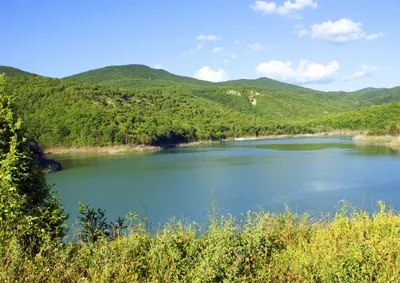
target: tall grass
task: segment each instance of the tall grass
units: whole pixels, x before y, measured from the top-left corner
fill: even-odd
[[[373,214],[344,205],[334,216],[326,215],[317,219],[311,218],[306,214],[298,215],[288,210],[284,213],[271,213],[264,211],[248,212],[242,221],[230,216],[211,217],[209,224],[205,228],[193,223],[185,224],[179,221],[173,220],[155,233],[150,235],[143,225],[132,226],[128,234],[113,240],[101,240],[89,245],[77,242],[65,244],[60,243],[57,247],[38,254],[33,258],[26,257],[15,243],[11,242],[6,246],[1,248],[0,281],[5,282],[198,282],[400,282],[400,215],[388,208],[382,202]]]

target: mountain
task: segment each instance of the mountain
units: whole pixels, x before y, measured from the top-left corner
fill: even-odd
[[[398,111],[396,104],[387,104],[394,101],[400,101],[400,87],[389,89],[347,93],[336,93],[322,92],[283,83],[266,78],[254,80],[240,80],[221,83],[211,83],[175,75],[163,70],[154,69],[141,65],[129,65],[125,66],[113,66],[86,72],[63,79],[54,79],[35,75],[9,67],[1,67],[13,75],[7,79],[6,91],[14,97],[18,115],[23,118],[31,135],[44,145],[83,146],[122,144],[136,143],[141,144],[158,144],[173,143],[207,139],[274,134],[310,132],[328,128],[335,129],[344,127],[355,129],[369,127],[386,128],[396,122]]]
[[[367,87],[368,88],[364,88],[356,91],[354,92],[367,92],[371,91],[384,90],[389,89],[387,88],[381,88]]]
[[[220,83],[212,83],[172,74],[166,71],[152,68],[142,65],[126,65],[124,66],[112,66],[94,70],[67,77],[66,79],[122,89],[130,89],[134,91],[157,92],[169,90],[170,95],[182,94],[189,97],[195,96],[218,103],[232,110],[243,113],[259,115],[268,120],[283,121],[290,121],[317,117],[323,115],[369,106],[370,104],[358,101],[350,97],[321,92],[281,82],[267,78],[261,78],[253,80],[239,80]]]
[[[137,89],[156,87],[176,87],[170,93],[180,92],[209,99],[241,111],[253,112],[264,115],[267,119],[284,119],[289,120],[312,117],[351,110],[400,100],[400,92],[396,89],[381,89],[367,88],[362,91],[352,92],[323,92],[266,78],[233,80],[219,83],[213,83],[173,74],[164,70],[154,69],[144,65],[124,65],[122,66],[111,66],[93,70],[67,77],[66,79],[101,85],[114,88]]]
[[[0,66],[0,74],[4,74],[3,73],[7,76],[39,76],[36,74],[30,73],[13,67],[5,66]]]
[[[69,79],[83,82],[99,84],[110,87],[123,88],[128,88],[148,86],[162,86],[181,85],[204,86],[216,86],[243,87],[252,87],[268,91],[292,91],[302,93],[318,92],[317,91],[310,89],[286,83],[281,82],[271,79],[265,77],[256,79],[248,79],[234,80],[218,83],[203,81],[188,77],[176,75],[160,69],[154,69],[144,65],[131,64],[133,65],[110,66],[92,70],[66,77],[65,79]]]
[[[349,94],[355,97],[359,100],[361,101],[365,101],[372,104],[373,105],[379,105],[387,103],[394,101],[400,101],[400,87],[394,87],[396,88],[384,89],[380,89],[361,92],[357,92],[351,93]]]
[[[9,77],[6,92],[15,98],[16,112],[24,121],[30,135],[46,146],[98,146],[120,144],[149,144],[154,145],[201,140],[218,139],[230,137],[306,132],[311,130],[300,126],[295,127],[287,123],[270,121],[256,113],[241,111],[211,100],[193,95],[174,87],[162,88],[146,88],[138,90],[122,89],[116,89],[69,80],[48,78],[37,76],[26,76],[22,77]]]
[[[237,80],[220,83],[212,83],[172,74],[164,70],[155,69],[142,65],[126,65],[124,66],[111,66],[82,73],[71,76],[65,79],[118,88],[130,89],[134,91],[157,92],[162,88],[164,92],[168,87],[170,94],[183,94],[190,97],[195,96],[216,102],[232,110],[259,115],[269,120],[282,121],[289,121],[312,118],[373,105],[367,101],[361,101],[347,94],[341,95],[334,93],[327,93],[281,82],[266,77],[253,80]]]
[[[155,86],[161,87],[175,85],[197,85],[202,86],[207,85],[211,85],[214,83],[199,80],[188,77],[176,75],[160,69],[154,69],[144,65],[125,65],[121,66],[110,66],[73,75],[65,78],[67,79],[95,84],[99,84],[110,87],[119,88],[129,88]]]
[[[263,77],[256,79],[247,79],[233,80],[219,83],[220,85],[229,86],[243,86],[254,87],[268,91],[290,91],[302,93],[319,92],[314,90],[278,81],[269,78]]]
[[[305,124],[309,127],[328,127],[338,129],[350,129],[354,130],[361,129],[387,129],[396,124],[400,124],[400,102],[396,101],[380,105],[375,105],[357,110],[346,112],[344,112],[317,118]]]

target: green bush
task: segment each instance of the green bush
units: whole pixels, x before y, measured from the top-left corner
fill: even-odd
[[[368,136],[383,136],[388,134],[389,133],[388,130],[384,129],[369,129],[367,133]]]
[[[80,202],[78,209],[81,215],[77,217],[78,219],[79,230],[78,233],[78,239],[84,243],[92,244],[102,239],[115,239],[121,235],[127,227],[125,223],[125,219],[119,217],[114,223],[110,222],[107,222],[105,215],[105,211],[99,208],[96,210]]]
[[[389,130],[388,133],[393,136],[397,136],[400,135],[400,125],[398,124],[394,124],[396,125],[392,125]]]
[[[310,218],[308,214],[298,215],[288,210],[284,213],[270,213],[265,211],[249,212],[241,220],[230,216],[212,217],[208,226],[172,220],[154,234],[150,234],[143,226],[130,226],[129,233],[114,240],[102,238],[90,245],[72,242],[50,250],[47,254],[29,259],[17,249],[9,249],[0,260],[0,282],[15,281],[38,282],[227,282],[400,282],[400,215],[380,202],[378,210],[371,214],[344,204],[335,216],[323,215],[319,218]]]
[[[51,187],[47,185],[44,176],[35,159],[36,154],[30,152],[31,144],[22,126],[22,120],[15,117],[11,99],[6,94],[4,89],[5,83],[4,77],[0,74],[0,247],[0,255],[11,245],[17,245],[16,250],[30,254],[35,254],[41,251],[53,243],[57,245],[59,239],[65,235],[64,221],[67,217],[63,212],[63,208],[51,192]]]

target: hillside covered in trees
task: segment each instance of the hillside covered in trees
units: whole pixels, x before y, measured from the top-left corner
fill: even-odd
[[[14,97],[17,114],[23,118],[30,135],[46,146],[97,146],[127,144],[140,144],[159,145],[201,140],[216,140],[233,137],[306,133],[334,129],[387,129],[398,123],[400,94],[400,88],[367,90],[350,93],[334,93],[317,91],[264,78],[253,80],[240,80],[221,83],[212,83],[175,75],[163,70],[154,69],[141,65],[110,66],[75,75],[63,79],[46,78],[10,67],[1,67],[0,71],[6,74],[6,90]]]

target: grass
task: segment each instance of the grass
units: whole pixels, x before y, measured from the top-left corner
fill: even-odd
[[[111,241],[102,240],[88,245],[76,242],[66,244],[60,243],[58,247],[43,251],[33,258],[29,258],[11,241],[6,248],[1,246],[0,281],[5,282],[400,282],[400,215],[380,202],[377,211],[372,214],[350,207],[345,203],[335,216],[326,215],[317,219],[310,218],[307,214],[297,215],[288,210],[283,214],[270,213],[265,211],[251,212],[241,221],[230,216],[212,217],[208,226],[204,228],[194,223],[188,224],[173,220],[167,224],[154,235],[149,234],[142,224],[132,225],[128,234]]]
[[[357,141],[365,141],[370,143],[376,146],[382,146],[389,147],[395,149],[400,149],[400,136],[396,136],[386,135],[388,134],[380,136],[376,135],[355,135],[353,139]]]

